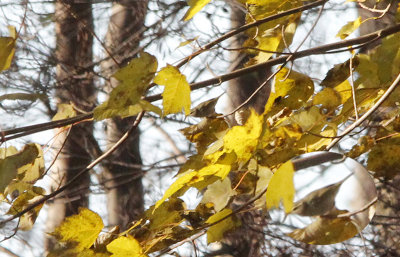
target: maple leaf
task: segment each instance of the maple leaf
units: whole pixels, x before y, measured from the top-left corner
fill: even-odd
[[[164,92],[162,94],[163,98],[164,116],[173,113],[178,113],[184,109],[185,114],[188,115],[190,114],[190,107],[191,103],[190,96],[190,87],[184,75],[180,73],[179,69],[171,65],[167,65],[158,73],[154,80],[155,83],[161,85],[165,86]]]

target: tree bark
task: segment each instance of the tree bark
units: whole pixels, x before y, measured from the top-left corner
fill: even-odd
[[[55,4],[56,32],[56,50],[55,54],[57,59],[56,78],[56,95],[58,103],[72,103],[78,110],[89,111],[93,109],[95,98],[95,90],[91,70],[86,67],[92,60],[93,25],[91,3],[82,4],[77,1],[58,0]],[[87,149],[87,139],[92,133],[92,123],[85,123],[72,126],[68,134],[66,129],[58,129],[56,141],[54,145],[55,151],[60,153],[51,172],[54,182],[50,189],[55,190],[69,181],[81,170],[89,164],[91,159]],[[49,202],[48,215],[46,231],[51,232],[68,216],[78,213],[78,207],[88,207],[88,199],[90,175],[87,173],[81,176],[79,180],[69,187],[53,201]],[[46,236],[45,247],[48,252],[55,247],[55,240]]]
[[[123,229],[127,228],[128,223],[134,220],[143,213],[144,207],[142,177],[142,170],[139,168],[142,162],[139,149],[139,137],[140,131],[137,129],[127,141],[117,150],[112,154],[108,160],[110,163],[104,171],[105,187],[107,197],[108,219],[108,223],[113,226],[118,225]],[[107,77],[116,71],[120,67],[126,64],[138,46],[142,35],[142,31],[147,9],[147,1],[128,1],[114,1],[112,8],[112,13],[106,37],[106,47],[112,56],[102,67]],[[136,117],[122,119],[116,118],[107,121],[106,133],[109,146],[113,145],[128,129]],[[106,85],[106,89],[109,93],[112,88],[119,84],[115,79],[111,78],[111,82]]]

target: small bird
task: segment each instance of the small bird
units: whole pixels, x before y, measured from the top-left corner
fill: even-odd
[[[295,214],[303,216],[321,216],[327,214],[335,208],[335,198],[338,192],[340,187],[347,179],[353,175],[353,172],[338,182],[316,190],[309,193],[305,197],[298,201],[294,203],[294,207],[290,214]]]

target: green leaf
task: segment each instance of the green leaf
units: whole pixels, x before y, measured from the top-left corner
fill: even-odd
[[[53,235],[62,242],[68,242],[77,244],[76,248],[80,250],[87,249],[91,247],[100,233],[104,226],[101,217],[97,214],[85,208],[80,208],[79,214],[71,216],[66,218],[62,224],[58,227],[55,230],[52,234]]]
[[[148,255],[143,254],[143,251],[138,241],[131,236],[129,235],[125,237],[123,236],[122,236],[112,241],[112,242],[107,245],[107,251],[111,252],[113,257],[125,257],[129,256],[136,257],[145,257]]]
[[[96,108],[94,110],[94,120],[100,120],[117,116],[124,117],[132,116],[136,115],[142,111],[152,111],[160,115],[161,115],[161,110],[157,107],[142,99],[141,98],[145,93],[157,69],[157,59],[148,53],[142,52],[139,57],[134,59],[126,66],[117,71],[113,76],[115,78],[120,82],[118,86],[113,89],[108,100]]]
[[[239,226],[240,226],[240,221],[237,220],[232,216],[225,218],[225,217],[231,214],[232,214],[232,210],[228,209],[224,209],[208,218],[206,222],[207,224],[211,224],[215,222],[219,222],[210,227],[207,232],[207,242],[208,244],[213,242],[220,241],[223,237],[225,233],[230,231]],[[226,219],[222,220],[224,218]]]
[[[295,170],[292,161],[288,161],[281,165],[278,169],[274,174],[270,180],[266,194],[266,204],[268,209],[275,208],[279,208],[280,202],[283,201],[284,209],[286,213],[290,213],[293,208],[293,203],[295,192],[293,178]]]
[[[8,26],[10,33],[10,37],[0,37],[0,71],[6,70],[10,67],[15,51],[15,45],[17,36],[15,27],[11,26]]]
[[[184,75],[180,73],[179,69],[171,65],[167,65],[158,73],[154,80],[155,83],[161,85],[165,86],[164,92],[162,93],[163,99],[164,115],[181,112],[184,108],[185,115],[189,115],[191,102],[190,97],[190,87]]]
[[[212,0],[188,0],[188,4],[190,7],[188,11],[186,13],[183,19],[185,20],[183,21],[187,21],[189,20],[198,12],[206,5]]]
[[[37,146],[34,144],[29,144],[24,147],[19,153],[8,156],[3,159],[0,159],[0,193],[3,193],[5,189],[12,180],[17,176],[19,168],[30,163],[33,163],[38,156],[39,152]]]
[[[362,24],[361,17],[358,17],[356,20],[349,22],[340,29],[336,36],[337,37],[341,37],[339,38],[344,39],[354,32],[358,27]]]

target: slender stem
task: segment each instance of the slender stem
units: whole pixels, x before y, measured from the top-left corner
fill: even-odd
[[[378,109],[381,104],[385,101],[396,88],[398,85],[400,81],[400,72],[394,81],[382,96],[368,111],[351,125],[346,128],[340,136],[339,138],[335,138],[326,148],[326,150],[330,150],[333,146],[354,129],[364,122],[372,113]]]

